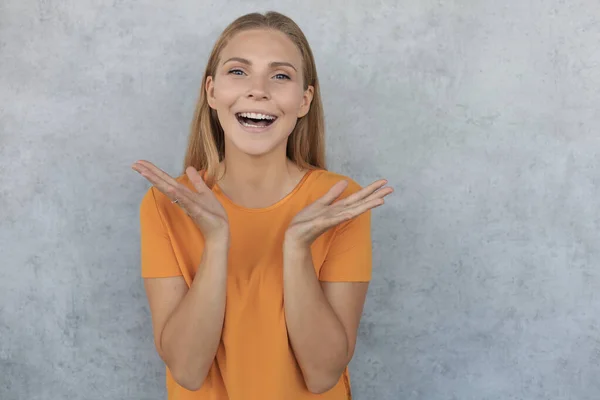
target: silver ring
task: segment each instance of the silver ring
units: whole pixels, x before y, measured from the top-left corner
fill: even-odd
[[[176,200],[171,201],[171,203],[179,203],[179,199],[174,199]]]

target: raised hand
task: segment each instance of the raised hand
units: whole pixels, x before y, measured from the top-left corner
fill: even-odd
[[[343,222],[351,219],[371,209],[384,204],[384,197],[393,192],[391,187],[382,188],[388,181],[383,179],[374,182],[361,190],[339,201],[334,202],[342,193],[348,184],[346,180],[335,183],[326,194],[302,210],[294,217],[286,231],[285,242],[297,245],[308,246],[323,233],[329,229]]]
[[[159,190],[180,207],[189,215],[199,228],[204,236],[205,240],[216,238],[220,239],[229,234],[229,224],[226,212],[211,190],[207,187],[204,181],[196,169],[190,166],[185,171],[187,175],[197,192],[194,192],[184,185],[178,182],[173,178],[150,162],[144,160],[140,160],[133,164],[131,168],[139,173],[149,181]]]

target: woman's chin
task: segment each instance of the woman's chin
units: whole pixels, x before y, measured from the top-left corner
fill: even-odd
[[[279,147],[282,147],[282,151],[285,152],[286,142],[282,144],[274,143],[270,141],[258,140],[254,140],[245,138],[240,140],[233,143],[237,150],[238,151],[252,157],[260,157],[268,155],[276,152]]]

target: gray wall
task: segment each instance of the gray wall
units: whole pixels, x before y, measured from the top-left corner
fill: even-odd
[[[148,184],[128,167],[139,158],[150,159],[174,175],[179,171],[193,107],[209,49],[226,24],[246,11],[277,9],[295,18],[311,41],[318,63],[326,106],[330,168],[365,184],[385,176],[398,191],[373,216],[375,269],[351,369],[356,399],[478,400],[483,399],[598,399],[600,391],[600,273],[599,165],[600,161],[600,5],[596,0],[422,1],[363,1],[344,6],[342,1],[218,1],[200,7],[199,2],[1,0],[0,13],[0,399],[158,399],[163,397],[163,367],[153,348],[149,314],[139,274],[138,204]]]

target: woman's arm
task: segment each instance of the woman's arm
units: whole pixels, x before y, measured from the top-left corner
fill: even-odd
[[[213,362],[220,340],[224,320],[227,268],[228,238],[206,243],[198,270],[189,291],[183,277],[163,278],[146,278],[144,282],[152,316],[155,343],[158,353],[168,367],[174,378],[180,385],[189,390],[198,390],[202,385]]]
[[[300,211],[292,220],[285,234],[283,251],[284,301],[286,323],[291,345],[309,390],[314,393],[321,393],[329,390],[336,384],[353,355],[358,327],[366,296],[371,265],[370,216],[369,210],[384,204],[383,198],[392,192],[391,188],[382,188],[388,181],[379,180],[362,189],[354,182],[351,194],[337,201],[348,185],[348,181],[342,180],[333,185],[326,194]],[[311,245],[321,234],[339,224],[339,228],[335,233],[319,275],[326,283],[319,283],[312,260]]]
[[[179,384],[189,390],[196,390],[201,387],[213,362],[220,340],[224,320],[227,270],[227,259],[229,244],[229,224],[226,212],[198,171],[190,166],[186,168],[186,174],[195,191],[146,160],[139,160],[131,166],[173,203],[177,204],[192,220],[204,235],[204,248],[200,264],[189,290],[183,278],[146,278],[144,282],[152,316],[155,344],[159,354]],[[155,199],[147,195],[141,205],[142,264],[152,263],[156,269],[160,269],[161,252],[173,251]],[[152,189],[149,194],[155,195]]]
[[[322,287],[315,273],[309,246],[284,245],[284,302],[286,322],[291,345],[309,390],[314,393],[322,393],[331,389],[338,381],[341,375],[353,356],[358,328],[368,287],[367,282],[323,282]]]

